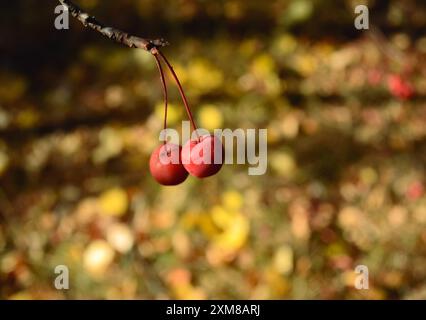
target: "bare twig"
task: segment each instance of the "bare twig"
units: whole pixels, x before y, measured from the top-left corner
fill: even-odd
[[[167,123],[167,118],[168,98],[167,87],[161,62],[161,59],[163,59],[175,80],[185,107],[187,113],[193,128],[196,132],[197,128],[185,94],[181,84],[173,68],[165,56],[158,48],[168,45],[168,42],[163,39],[156,39],[154,40],[146,39],[134,36],[112,27],[107,27],[85,12],[72,2],[68,0],[58,0],[64,7],[68,9],[72,16],[79,20],[84,26],[92,28],[112,40],[130,47],[143,49],[150,52],[155,57],[163,88],[165,106],[164,129],[166,129]]]
[[[167,41],[163,39],[154,39],[154,40],[137,37],[112,27],[108,27],[97,21],[95,17],[91,16],[80,8],[75,4],[71,1],[67,0],[58,0],[64,7],[68,9],[72,16],[79,20],[84,26],[89,27],[99,32],[110,39],[117,42],[132,48],[138,48],[150,51],[154,48],[162,47],[168,45]]]

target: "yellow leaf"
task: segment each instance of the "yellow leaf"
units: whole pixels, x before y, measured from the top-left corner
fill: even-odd
[[[296,168],[296,163],[292,155],[286,152],[279,152],[271,155],[271,165],[274,170],[281,176],[283,177],[290,178],[294,175]]]
[[[179,106],[171,103],[168,104],[167,118],[167,122],[170,126],[175,124],[182,118],[182,114],[183,106]],[[164,117],[164,102],[160,102],[156,104],[155,109],[155,114],[156,118],[162,121],[163,121]]]
[[[207,214],[200,214],[199,221],[199,226],[202,232],[208,237],[213,237],[217,235],[219,231],[212,219],[211,215]]]
[[[260,56],[256,57],[251,66],[252,71],[255,75],[263,78],[275,73],[276,67],[274,61],[269,55],[265,54],[261,54]]]
[[[197,226],[200,220],[199,221],[199,216],[201,216],[197,213],[192,211],[188,211],[183,214],[180,220],[180,224],[181,224],[183,228],[187,230],[192,229]]]
[[[192,88],[197,91],[201,94],[209,92],[221,86],[223,82],[224,78],[223,73],[208,61],[201,59],[197,59],[189,66],[188,73],[191,83]]]
[[[241,209],[243,205],[243,198],[241,194],[237,191],[232,190],[225,192],[222,197],[222,200],[224,205],[227,209],[237,211]]]
[[[281,247],[275,252],[274,261],[274,266],[277,271],[282,274],[289,274],[293,269],[293,252],[292,248],[286,245]]]
[[[211,216],[213,221],[219,228],[226,229],[233,221],[235,215],[221,207],[222,206],[214,206],[211,211]]]
[[[235,250],[239,250],[246,242],[248,237],[249,231],[249,221],[245,216],[241,214],[237,214],[234,218],[232,222],[224,232],[217,236],[215,240],[216,245],[225,249]]]
[[[202,128],[204,128],[208,130],[213,130],[221,127],[223,123],[223,118],[222,114],[215,105],[207,104],[208,105],[203,105],[200,110],[198,115],[200,124]]]
[[[122,189],[118,188],[114,188],[104,192],[98,199],[100,208],[102,213],[108,215],[115,216],[119,216],[123,215],[127,211],[128,205],[128,200],[126,192]]]
[[[314,56],[313,56],[309,54],[303,54],[301,55],[297,55],[295,58],[294,65],[296,70],[302,75],[306,77],[310,76],[311,75],[317,70],[318,64],[318,63]]]

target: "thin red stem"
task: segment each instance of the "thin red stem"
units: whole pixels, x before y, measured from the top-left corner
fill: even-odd
[[[159,72],[163,90],[164,102],[164,124],[163,126],[165,131],[167,128],[167,123],[168,103],[168,94],[167,85],[165,79],[163,70],[160,59],[159,59],[157,54],[154,54],[154,55]],[[164,141],[164,144],[166,144],[166,141]]]
[[[182,86],[178,78],[178,77],[173,68],[167,59],[164,55],[159,49],[158,51],[159,55],[160,55],[167,65],[172,74],[180,93],[182,99],[187,113],[193,128],[196,132],[197,128],[197,127],[193,118],[192,112],[191,111],[185,94]]]

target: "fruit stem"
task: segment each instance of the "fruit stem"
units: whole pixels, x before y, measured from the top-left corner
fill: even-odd
[[[165,131],[167,128],[167,122],[168,102],[168,94],[167,85],[165,79],[163,70],[160,59],[159,60],[158,53],[154,53],[153,55],[154,55],[159,72],[163,90],[164,102],[164,124],[163,126]],[[167,142],[165,139],[164,144],[168,143]]]
[[[161,51],[157,49],[158,52],[167,65],[169,69],[172,74],[175,81],[179,90],[181,97],[185,106],[185,108],[191,123],[194,131],[196,131],[197,127],[193,118],[192,112],[191,111],[185,94],[182,86],[180,82],[178,77],[173,68],[165,56]],[[199,135],[196,132],[197,136]]]

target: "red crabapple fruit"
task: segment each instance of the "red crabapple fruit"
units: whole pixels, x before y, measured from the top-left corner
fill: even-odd
[[[219,138],[213,135],[204,135],[195,140],[189,140],[182,149],[182,163],[186,170],[192,175],[199,178],[205,178],[214,175],[221,169],[224,159],[224,149],[222,143]]]
[[[158,183],[168,186],[177,185],[181,183],[187,179],[188,173],[182,164],[181,157],[181,153],[182,147],[178,145],[170,143],[162,144],[162,145],[155,149],[150,158],[150,170],[151,174]]]

